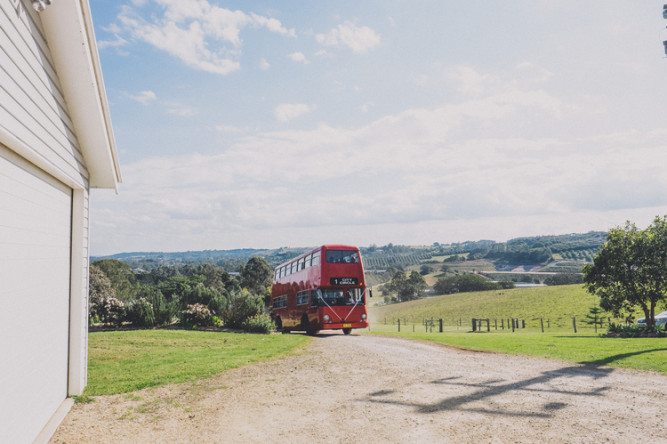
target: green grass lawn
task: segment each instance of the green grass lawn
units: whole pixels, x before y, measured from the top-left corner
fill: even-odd
[[[500,352],[558,359],[569,362],[605,365],[655,371],[667,374],[667,338],[610,338],[600,337],[591,326],[585,324],[585,318],[590,307],[598,304],[598,298],[588,293],[581,285],[541,287],[494,291],[464,293],[426,298],[420,300],[383,306],[370,306],[371,332],[435,342],[468,349]],[[524,319],[528,328],[516,330],[513,334],[505,323],[505,330],[500,329],[500,320],[510,318]],[[491,323],[491,331],[487,333],[485,324],[481,333],[471,333],[471,318],[489,318]],[[434,333],[427,333],[422,323],[423,319],[435,319]],[[438,319],[444,319],[445,331],[438,334]],[[572,317],[577,319],[577,334],[573,332]],[[545,333],[541,333],[540,318],[544,321]],[[401,320],[401,333],[397,332],[397,319]],[[457,328],[455,322],[460,319],[464,325]],[[497,319],[498,331],[494,328]],[[607,332],[605,327],[598,332]]]
[[[542,333],[536,329],[516,330],[516,332],[495,330],[473,333],[467,328],[456,330],[449,328],[439,334],[437,323],[432,332],[425,332],[423,325],[416,325],[413,332],[413,325],[402,325],[400,334],[395,325],[371,324],[371,333],[433,342],[471,350],[475,350],[558,359],[567,362],[655,371],[667,375],[667,338],[607,338],[595,334],[591,328],[581,330],[575,335],[572,330],[555,329]]]
[[[138,330],[136,331],[100,332],[89,333],[89,344],[88,385],[84,394],[90,396],[128,392],[148,387],[189,381],[213,376],[225,370],[242,366],[249,363],[271,359],[276,356],[298,352],[310,339],[303,335],[268,335],[175,330]]]

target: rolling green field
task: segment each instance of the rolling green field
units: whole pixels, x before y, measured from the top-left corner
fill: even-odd
[[[453,325],[460,319],[469,326],[472,318],[488,318],[492,320],[512,318],[524,319],[529,326],[538,327],[540,317],[553,328],[571,328],[572,318],[576,317],[581,325],[590,307],[598,305],[598,298],[590,294],[580,285],[570,285],[568,286],[553,286],[452,294],[427,298],[403,303],[379,306],[370,305],[370,320],[375,323],[392,323],[399,319],[404,322],[421,324],[423,319],[443,319],[446,325]]]
[[[84,394],[90,396],[130,392],[147,387],[190,381],[213,376],[225,370],[242,366],[254,362],[267,360],[276,356],[298,352],[311,339],[303,335],[265,335],[176,330],[138,330],[134,331],[102,332],[89,333],[89,352],[88,385]]]
[[[597,298],[585,291],[581,285],[523,288],[508,290],[453,294],[392,305],[370,307],[372,333],[440,343],[461,348],[558,359],[569,362],[593,365],[604,365],[654,371],[667,374],[667,338],[607,338],[601,336],[606,327],[595,333],[594,326],[584,323],[589,307],[599,304]],[[509,318],[526,319],[526,327],[512,332],[511,328],[501,329],[500,320]],[[481,332],[471,333],[471,318],[489,318],[491,331],[487,331],[486,323]],[[435,319],[434,327],[424,327],[423,319]],[[444,332],[440,334],[437,320],[443,318]],[[577,332],[575,335],[572,320],[574,316],[577,320]],[[544,320],[545,333],[541,331],[540,317]],[[401,333],[398,332],[398,319],[401,319]],[[460,318],[462,325],[456,325]]]

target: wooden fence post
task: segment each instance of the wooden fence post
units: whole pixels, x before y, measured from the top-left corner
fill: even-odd
[[[541,330],[543,334],[544,332],[544,327],[543,318],[540,318]]]
[[[576,318],[577,317],[573,317],[573,323],[574,333],[577,333]]]
[[[400,325],[401,327],[400,317],[398,320],[398,332],[400,332]]]
[[[490,332],[490,319],[488,318],[486,319],[487,327],[487,332]]]
[[[474,318],[472,318],[472,331],[475,332],[476,330],[476,319]]]
[[[523,319],[522,322],[522,328],[525,329],[526,327],[525,319]]]
[[[442,333],[443,331],[443,319],[439,319],[439,332]]]
[[[516,331],[515,330],[515,319],[512,319],[512,332]]]

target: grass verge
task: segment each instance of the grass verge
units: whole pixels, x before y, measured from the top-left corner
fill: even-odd
[[[554,331],[546,333],[534,332],[523,332],[512,333],[495,331],[476,333],[465,331],[446,331],[442,333],[408,332],[397,333],[395,326],[372,325],[372,333],[428,341],[472,350],[489,351],[518,355],[525,355],[546,358],[553,358],[568,362],[584,364],[646,370],[667,374],[667,338],[607,338],[589,333],[577,334],[565,331]]]
[[[102,332],[89,333],[89,346],[88,385],[84,394],[90,396],[124,393],[148,387],[184,382],[213,376],[225,370],[242,366],[249,363],[271,359],[276,356],[298,352],[310,339],[303,335],[265,335],[176,330],[138,330],[136,331]]]

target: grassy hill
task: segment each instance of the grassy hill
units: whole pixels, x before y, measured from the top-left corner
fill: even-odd
[[[545,326],[548,319],[552,328],[571,328],[573,316],[577,318],[578,324],[582,324],[589,308],[598,304],[598,298],[586,292],[581,285],[524,288],[455,294],[432,297],[419,300],[389,305],[371,305],[370,310],[371,321],[375,323],[392,323],[400,318],[402,322],[421,324],[424,319],[443,319],[446,325],[455,325],[460,318],[469,327],[472,318],[481,318],[498,319],[516,318],[526,320],[528,325],[534,327],[539,326],[539,319],[544,318]]]

